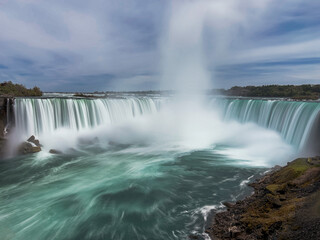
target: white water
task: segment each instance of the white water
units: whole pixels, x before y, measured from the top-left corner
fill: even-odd
[[[310,144],[309,139],[317,124],[317,118],[320,113],[320,102],[298,102],[275,100],[261,100],[239,99],[213,99],[213,105],[221,109],[225,121],[236,120],[242,123],[252,122],[257,124],[262,127],[274,130],[281,134],[282,138],[287,142],[299,150],[304,150],[307,144]]]
[[[155,113],[160,108],[160,100],[149,98],[105,99],[98,99],[94,100],[82,99],[73,99],[54,98],[50,99],[17,99],[15,108],[16,126],[24,137],[34,134],[38,135],[51,133],[58,129],[65,128],[79,131],[96,127],[102,125],[108,125],[130,119],[141,115]]]
[[[235,122],[222,122],[223,117],[210,109],[209,105],[199,108],[198,103],[186,102],[186,107],[180,108],[180,101],[178,104],[172,100],[157,98],[144,98],[110,99],[96,99],[92,100],[86,99],[17,99],[15,104],[16,132],[21,137],[21,141],[26,139],[31,135],[36,135],[44,146],[45,152],[52,148],[64,151],[72,149],[83,149],[83,144],[94,143],[104,148],[109,148],[113,143],[134,146],[128,150],[136,153],[140,151],[153,153],[167,151],[182,153],[202,149],[213,149],[218,145],[228,146],[219,150],[221,154],[227,155],[237,159],[241,159],[243,163],[261,166],[271,165],[280,159],[286,161],[288,156],[293,153],[294,149],[284,142],[280,135],[274,131],[267,130],[252,123],[242,124]]]

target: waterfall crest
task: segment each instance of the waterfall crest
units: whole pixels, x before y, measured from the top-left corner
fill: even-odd
[[[104,99],[83,99],[61,98],[34,99],[30,98],[20,98],[15,100],[15,105],[14,110],[16,129],[25,137],[35,134],[36,135],[51,133],[60,128],[65,128],[80,131],[80,130],[109,125],[147,114],[154,114],[158,112],[163,104],[164,98],[140,97],[128,97],[126,98],[112,99],[108,98]],[[320,103],[316,102],[299,102],[276,100],[246,99],[236,99],[214,98],[211,103],[215,108],[219,110],[224,121],[237,121],[243,123],[255,123],[265,128],[277,131],[285,141],[293,146],[298,150],[304,149],[310,142],[311,136],[318,136],[315,141],[319,141],[319,134],[314,132],[319,130],[320,112]]]
[[[308,142],[312,129],[315,129],[317,124],[320,113],[320,102],[300,102],[290,101],[274,100],[230,99],[213,99],[213,104],[218,106],[222,113],[224,119],[228,121],[235,120],[244,123],[252,122],[269,129],[275,130],[281,134],[285,141],[289,143],[298,149],[303,149]]]
[[[59,98],[37,99],[23,98],[15,100],[15,117],[16,129],[21,133],[27,136],[29,136],[33,134],[38,135],[52,132],[60,128],[68,128],[74,130],[79,130],[97,127],[97,126],[115,123],[142,115],[154,113],[159,110],[161,101],[160,99],[143,97],[144,98],[133,98],[115,99],[69,99]]]

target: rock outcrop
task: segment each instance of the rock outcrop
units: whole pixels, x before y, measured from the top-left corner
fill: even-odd
[[[4,157],[6,153],[6,149],[7,143],[6,138],[10,130],[10,126],[14,125],[13,118],[14,120],[13,109],[13,104],[14,102],[12,98],[0,97],[0,158]]]
[[[211,227],[206,231],[212,239],[244,239],[248,240],[259,239],[320,239],[320,156],[313,158],[303,158],[297,159],[276,171],[270,173],[254,183],[250,184],[254,189],[254,194],[246,199],[237,202],[233,204],[225,204],[227,211],[217,213]]]
[[[5,150],[7,142],[5,138],[1,137],[0,138],[0,159],[5,156]]]
[[[21,154],[26,154],[40,152],[41,150],[41,145],[39,141],[33,135],[25,142],[21,143],[19,147],[18,148],[18,153]]]
[[[49,153],[54,154],[62,154],[62,152],[58,150],[54,149],[50,149],[49,152]]]

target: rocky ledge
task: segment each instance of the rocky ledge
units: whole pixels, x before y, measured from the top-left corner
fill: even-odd
[[[312,158],[299,158],[289,163],[284,167],[279,167],[250,185],[254,190],[253,194],[245,199],[234,203],[226,203],[227,211],[217,213],[214,218],[212,225],[206,231],[212,239],[237,239],[241,240],[266,239],[320,239],[320,157]]]
[[[20,154],[24,154],[40,152],[41,150],[42,145],[41,145],[39,140],[35,138],[36,137],[32,135],[28,140],[20,144],[18,148],[18,153]]]

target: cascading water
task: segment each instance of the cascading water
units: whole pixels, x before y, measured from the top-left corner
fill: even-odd
[[[16,127],[20,135],[24,138],[34,134],[39,136],[52,133],[59,129],[64,128],[79,132],[86,129],[92,129],[97,127],[120,123],[144,115],[151,115],[159,112],[161,105],[164,105],[165,99],[147,97],[139,98],[131,97],[120,99],[71,99],[59,98],[37,99],[16,99],[14,107]],[[297,149],[303,150],[308,142],[311,130],[318,123],[316,121],[320,111],[320,104],[317,102],[301,102],[274,100],[231,99],[215,99],[211,101],[213,106],[221,111],[222,118],[227,121],[236,120],[242,123],[252,122],[257,124],[262,127],[274,130],[280,133],[283,139]]]
[[[213,105],[218,106],[222,112],[223,118],[228,121],[232,120],[236,120],[242,123],[253,122],[265,128],[275,130],[281,134],[285,141],[292,145],[296,148],[303,151],[307,144],[312,130],[317,123],[317,118],[320,113],[320,102],[299,102],[293,101],[271,100],[234,99],[213,99]]]
[[[37,99],[16,99],[15,104],[15,117],[16,127],[19,133],[25,137],[33,134],[38,135],[51,133],[60,128],[66,128],[78,131],[103,125],[108,125],[131,119],[135,117],[147,114],[151,114],[156,112],[160,109],[161,100],[157,99],[144,97],[144,98],[109,99],[69,99],[59,98]]]

